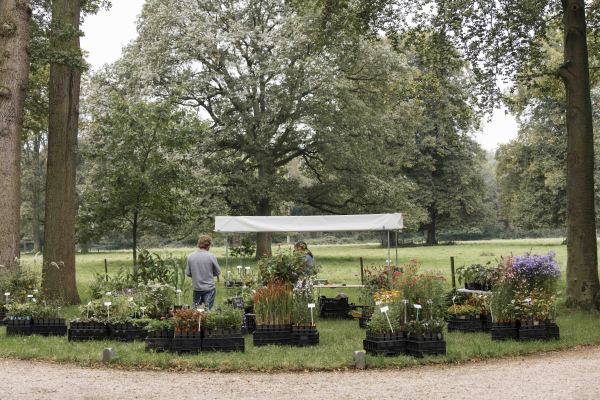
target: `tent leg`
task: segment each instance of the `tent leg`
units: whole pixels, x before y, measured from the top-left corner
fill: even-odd
[[[389,267],[391,263],[390,248],[390,232],[388,229],[387,234],[388,249],[387,260],[387,266]]]
[[[395,231],[395,264],[396,270],[399,266],[398,261],[398,231]]]

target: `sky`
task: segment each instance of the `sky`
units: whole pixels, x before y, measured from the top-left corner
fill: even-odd
[[[104,65],[116,61],[121,55],[122,48],[137,37],[136,26],[136,20],[141,11],[144,0],[112,0],[112,7],[108,10],[104,10],[95,15],[88,16],[84,22],[82,29],[85,35],[81,41],[82,48],[88,52],[87,60],[95,71]],[[503,109],[496,109],[489,122],[485,118],[480,132],[475,133],[474,137],[485,150],[495,150],[499,144],[504,144],[517,137],[517,123],[512,115],[507,115]]]

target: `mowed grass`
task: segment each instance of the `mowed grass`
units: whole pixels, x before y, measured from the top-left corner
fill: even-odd
[[[335,370],[353,368],[352,352],[361,349],[365,333],[355,320],[331,321],[318,321],[321,342],[317,347],[301,348],[282,346],[253,347],[251,335],[246,337],[246,351],[242,353],[208,353],[196,355],[179,355],[167,353],[146,353],[143,343],[96,342],[70,343],[66,338],[24,337],[6,337],[4,328],[0,328],[0,357],[47,360],[72,363],[88,366],[100,365],[102,348],[115,347],[119,356],[111,365],[122,368],[132,368],[236,371],[241,370],[271,371],[280,370]],[[600,313],[594,312],[574,311],[561,307],[558,318],[561,337],[559,341],[503,342],[492,342],[489,333],[446,333],[447,355],[421,359],[405,356],[389,357],[367,356],[369,368],[401,368],[419,364],[467,362],[471,360],[495,358],[558,350],[583,345],[600,345]],[[446,246],[403,248],[397,250],[400,264],[412,259],[420,260],[423,270],[440,272],[448,278],[448,288],[450,288],[450,257],[454,255],[456,267],[465,264],[495,262],[503,255],[555,251],[563,272],[566,261],[566,247],[561,245],[562,239],[541,239],[537,240],[503,240],[460,243]],[[326,279],[331,283],[360,284],[359,257],[363,258],[365,266],[384,264],[389,251],[373,244],[362,245],[312,246],[316,261],[323,267],[318,277]],[[79,289],[84,301],[88,299],[88,287],[97,273],[104,273],[104,258],[108,263],[109,273],[114,273],[121,268],[130,268],[131,253],[124,251],[78,255],[77,266]],[[358,290],[343,288],[322,290],[320,294],[332,296],[340,292],[348,294],[351,302],[358,303]],[[156,249],[160,254],[187,255],[194,248]],[[221,281],[218,287],[218,301],[234,293],[224,288]],[[216,248],[212,251],[217,254],[223,268],[226,264],[223,248]],[[39,260],[25,256],[24,263],[39,268]],[[231,258],[227,262],[234,270],[239,261]],[[76,308],[69,308],[67,314],[76,315]],[[395,250],[391,249],[391,259],[395,261]]]

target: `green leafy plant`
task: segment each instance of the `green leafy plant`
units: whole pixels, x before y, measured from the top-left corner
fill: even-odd
[[[126,270],[120,269],[116,274],[107,276],[104,274],[97,273],[93,281],[90,285],[90,297],[93,299],[99,299],[103,297],[107,291],[115,294],[124,293],[129,289],[134,288],[136,284]]]
[[[386,317],[385,313],[381,312],[380,308],[376,307],[367,325],[367,330],[372,333],[390,333],[393,327],[394,332],[398,332],[403,331],[400,308],[397,304],[388,305],[389,309]]]
[[[206,330],[240,330],[243,323],[244,312],[241,310],[230,306],[224,305],[213,311],[209,312],[203,320],[203,325]]]
[[[164,319],[152,319],[147,321],[145,325],[146,330],[149,332],[172,331],[176,330],[175,329],[175,323],[174,319],[170,318]]]
[[[417,336],[421,335],[428,336],[442,334],[445,324],[444,320],[439,318],[434,319],[418,320],[413,320],[408,323],[406,328],[409,335],[413,336]]]
[[[15,272],[4,272],[0,273],[0,297],[2,302],[6,301],[3,294],[9,292],[10,294],[9,301],[23,303],[28,301],[28,295],[33,293],[35,289],[40,287],[41,277],[36,273],[26,268],[23,267]]]
[[[260,281],[265,284],[271,282],[278,282],[294,284],[300,280],[316,276],[319,270],[318,265],[309,265],[306,261],[306,255],[299,252],[287,251],[281,251],[273,256],[261,258],[258,262],[258,266],[260,275]]]
[[[472,289],[481,290],[489,290],[491,284],[490,280],[490,276],[491,268],[480,264],[473,264],[471,265],[458,267],[456,271],[459,283],[464,283]]]

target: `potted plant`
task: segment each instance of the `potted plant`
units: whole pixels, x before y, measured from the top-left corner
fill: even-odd
[[[405,353],[406,338],[406,334],[401,324],[401,308],[397,302],[388,306],[387,315],[377,306],[367,325],[366,338],[363,342],[363,347],[368,353],[376,355],[396,355]]]
[[[35,313],[35,308],[37,308],[37,304],[30,302],[24,303],[11,303],[6,305],[6,316],[5,323],[7,330],[7,335],[30,335],[31,331],[32,317]]]
[[[197,353],[201,351],[202,343],[202,332],[201,328],[202,324],[202,320],[206,317],[206,312],[201,312],[197,310],[188,309],[173,310],[173,317],[175,332],[172,343],[171,350],[175,352],[184,352]]]
[[[244,340],[241,330],[244,316],[243,310],[230,306],[224,305],[208,313],[204,319],[203,325],[204,333],[202,347],[202,351],[245,351]]]
[[[448,308],[447,312],[449,316],[447,321],[448,325],[448,331],[476,332],[482,330],[482,325],[480,319],[481,308],[471,304],[454,304]]]
[[[292,318],[291,314],[292,304],[292,288],[290,284],[277,282],[271,282],[265,286],[257,289],[253,299],[257,325],[253,337],[254,345],[258,346],[270,344],[291,344],[292,340],[291,335],[291,326]]]
[[[166,351],[170,351],[172,340],[174,336],[175,326],[174,320],[171,318],[165,318],[163,319],[152,319],[147,322],[144,329],[149,333],[147,334],[145,350],[157,352]]]
[[[490,268],[480,264],[471,264],[473,265],[457,267],[457,273],[459,283],[464,283],[466,289],[474,290],[487,291],[491,290],[490,279]]]
[[[297,346],[306,346],[319,344],[319,333],[316,326],[316,320],[317,316],[314,309],[309,308],[309,304],[314,304],[314,300],[312,292],[312,288],[297,288],[293,291],[292,306],[292,329],[291,333],[292,337],[292,343]]]
[[[446,344],[442,334],[445,324],[442,318],[433,318],[435,319],[419,320],[410,321],[407,325],[408,338],[406,344],[406,350],[407,354],[419,357],[426,355],[442,355],[446,353]]]

